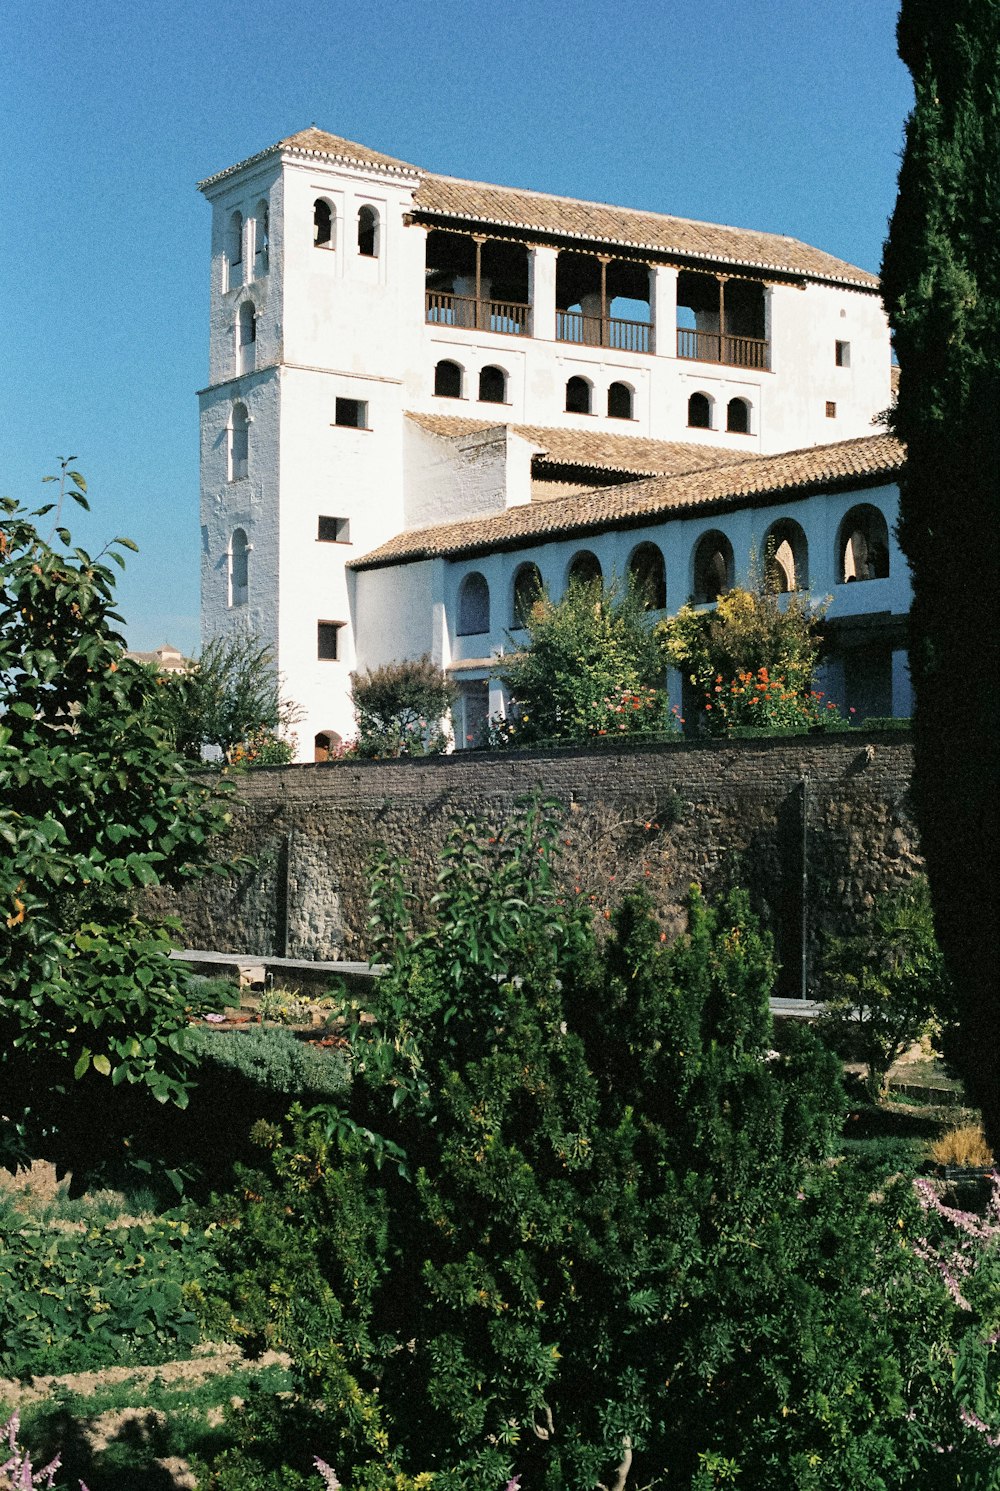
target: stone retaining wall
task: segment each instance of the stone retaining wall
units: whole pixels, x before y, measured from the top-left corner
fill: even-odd
[[[822,931],[846,931],[881,892],[903,883],[922,867],[908,797],[912,755],[908,734],[886,732],[715,743],[685,743],[638,749],[471,753],[418,761],[337,763],[258,770],[241,779],[226,856],[253,854],[257,867],[227,881],[211,878],[169,899],[169,909],[182,918],[187,946],[304,958],[363,958],[371,857],[381,848],[408,862],[420,906],[427,907],[444,842],[453,827],[475,818],[498,826],[532,792],[560,802],[565,813],[562,873],[568,894],[588,896],[601,911],[637,883],[647,887],[669,932],[683,925],[682,900],[692,880],[712,894],[735,882],[745,885],[776,937],[784,968],[782,990],[798,993],[802,978],[803,778],[806,803],[806,958],[813,960]]]

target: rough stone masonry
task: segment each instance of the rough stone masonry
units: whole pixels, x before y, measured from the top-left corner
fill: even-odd
[[[801,991],[803,928],[809,969],[824,931],[847,932],[880,894],[903,884],[922,868],[909,799],[912,752],[908,732],[890,731],[722,742],[681,742],[641,748],[572,749],[503,753],[470,752],[421,760],[340,762],[253,771],[239,781],[232,834],[220,846],[220,857],[253,856],[254,867],[225,880],[212,877],[158,902],[182,920],[186,946],[261,955],[324,959],[364,959],[371,863],[381,849],[407,863],[418,916],[425,916],[448,833],[476,820],[496,831],[532,793],[557,802],[564,815],[560,875],[567,896],[584,896],[600,914],[636,885],[646,887],[669,934],[682,929],[684,896],[694,880],[710,895],[742,883],[776,939],[784,993]]]

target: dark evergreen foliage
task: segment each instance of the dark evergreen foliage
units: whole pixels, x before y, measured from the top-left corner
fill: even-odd
[[[941,943],[955,983],[958,1021],[953,1054],[969,1091],[982,1106],[990,1142],[1000,1147],[1000,978],[997,960],[1000,864],[1000,631],[996,619],[1000,574],[1000,339],[1000,0],[903,0],[898,28],[899,53],[914,78],[915,106],[907,125],[897,201],[884,254],[883,285],[900,366],[900,389],[893,425],[909,452],[902,483],[899,537],[912,567],[911,669],[915,687],[915,799]]]

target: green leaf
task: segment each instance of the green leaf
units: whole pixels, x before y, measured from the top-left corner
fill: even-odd
[[[81,1079],[86,1072],[91,1062],[91,1053],[89,1049],[85,1048],[78,1059],[74,1067],[74,1076],[77,1080]]]
[[[109,1075],[111,1071],[111,1064],[107,1056],[103,1054],[99,1054],[93,1058],[93,1066],[96,1071],[105,1076]]]

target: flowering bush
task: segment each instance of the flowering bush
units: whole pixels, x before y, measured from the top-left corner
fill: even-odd
[[[712,735],[730,735],[737,729],[800,730],[819,727],[840,716],[835,704],[825,700],[822,692],[802,687],[782,673],[771,673],[765,665],[755,672],[743,671],[727,681],[720,672],[705,696],[706,727]]]
[[[230,749],[229,758],[231,764],[253,767],[288,765],[294,758],[296,746],[295,736],[287,739],[278,736],[268,726],[261,726]]]

